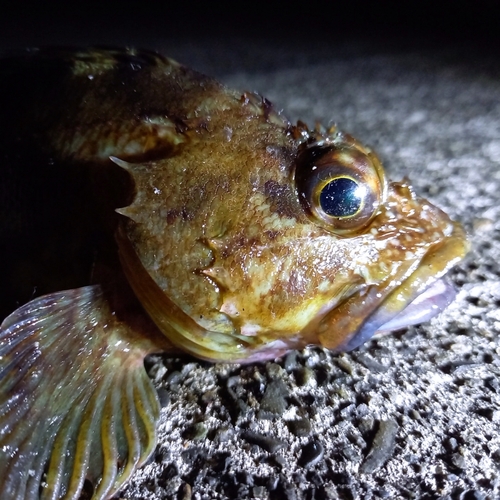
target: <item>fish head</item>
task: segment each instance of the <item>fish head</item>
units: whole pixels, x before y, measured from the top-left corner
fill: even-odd
[[[469,251],[469,243],[461,225],[451,220],[442,210],[416,195],[408,180],[388,182],[380,161],[374,152],[350,136],[331,129],[329,135],[308,145],[296,168],[296,183],[299,196],[312,222],[319,224],[330,233],[327,254],[334,255],[344,251],[341,264],[332,259],[329,268],[337,271],[327,280],[338,298],[333,305],[322,310],[302,330],[303,337],[310,335],[310,342],[338,352],[352,350],[373,337],[426,321],[440,313],[455,298],[455,287],[442,277]],[[340,288],[344,276],[346,281],[345,289]],[[339,201],[335,198],[340,190]]]
[[[133,205],[119,211],[129,219],[120,230],[119,242],[122,265],[140,301],[161,330],[178,346],[199,357],[211,360],[247,362],[275,358],[293,349],[316,344],[335,351],[351,350],[375,335],[429,319],[445,307],[454,297],[453,287],[441,279],[465,254],[469,246],[462,227],[439,209],[416,195],[407,181],[389,183],[377,154],[349,135],[335,129],[310,131],[302,122],[293,127],[276,114],[271,120],[266,116],[268,128],[263,132],[261,116],[254,129],[250,118],[219,127],[214,113],[209,127],[185,144],[180,154],[165,161],[135,166],[114,160],[130,172],[137,188]]]

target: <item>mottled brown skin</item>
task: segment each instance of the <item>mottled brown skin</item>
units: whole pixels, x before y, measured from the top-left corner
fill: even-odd
[[[28,55],[24,61],[15,58],[17,84],[23,63],[31,77],[46,83],[25,89],[19,102],[11,103],[12,93],[6,98],[17,120],[5,124],[17,147],[40,155],[67,178],[68,169],[80,176],[57,189],[56,199],[72,185],[82,206],[61,209],[59,205],[45,220],[43,240],[60,246],[80,249],[72,271],[26,278],[42,291],[86,284],[80,262],[86,259],[86,268],[98,261],[115,270],[113,234],[118,223],[122,226],[120,241],[128,240],[147,274],[174,305],[168,314],[148,309],[155,323],[182,348],[185,336],[205,347],[187,347],[193,354],[211,359],[244,360],[276,340],[284,341],[282,347],[270,348],[268,358],[290,348],[317,342],[334,349],[354,328],[319,335],[314,329],[326,311],[370,286],[379,288],[384,297],[416,267],[430,247],[450,237],[452,225],[444,214],[396,183],[383,193],[378,215],[367,225],[347,235],[339,235],[306,213],[293,180],[300,152],[313,143],[334,142],[349,153],[377,160],[374,154],[349,137],[335,132],[308,131],[304,125],[293,126],[257,95],[230,91],[215,81],[155,54],[141,52],[93,51],[80,53]],[[60,236],[47,235],[55,212],[66,222]],[[189,329],[161,327],[183,313],[189,317]],[[136,262],[128,266],[122,249],[122,262],[133,288]],[[125,217],[116,216],[112,209],[129,204],[133,196],[133,204],[118,211]],[[108,158],[130,173],[128,180]],[[65,276],[63,283],[48,283],[61,273]],[[32,60],[43,60],[35,74]],[[50,258],[50,271],[61,260]],[[143,296],[135,290],[143,304],[151,290]],[[369,312],[363,312],[356,321],[361,322]],[[450,267],[444,262],[438,274]],[[457,239],[465,240],[457,227]],[[63,255],[60,249],[49,254]],[[79,231],[68,231],[71,224]]]
[[[415,196],[408,183],[388,183],[376,154],[336,128],[310,130],[303,124],[292,125],[264,99],[254,94],[231,91],[213,80],[154,53],[131,50],[45,51],[0,60],[0,225],[3,237],[0,252],[0,319],[12,312],[0,325],[0,491],[7,500],[78,499],[83,494],[95,500],[110,499],[148,458],[155,446],[159,401],[142,363],[147,354],[176,347],[208,360],[252,362],[276,357],[289,350],[314,343],[337,351],[358,346],[462,258],[468,247],[463,230],[436,207]],[[328,190],[337,183],[357,187],[346,194]]]
[[[192,324],[173,333],[167,326],[162,328],[177,345],[207,359],[240,360],[273,357],[291,348],[317,343],[336,349],[396,287],[413,273],[427,252],[451,238],[457,245],[434,270],[436,277],[464,253],[464,234],[442,212],[414,195],[407,186],[395,183],[380,189],[381,206],[369,225],[342,237],[309,216],[300,201],[294,181],[297,159],[309,144],[324,141],[336,142],[350,154],[368,157],[374,164],[378,161],[371,152],[349,137],[340,135],[334,130],[324,133],[299,130],[271,109],[269,103],[253,95],[232,93],[220,87],[214,97],[211,89],[197,107],[188,106],[181,113],[188,128],[179,133],[179,152],[168,158],[147,163],[119,164],[131,173],[137,189],[133,205],[118,211],[130,219],[124,223],[123,237],[129,239],[142,265],[159,289],[201,328],[197,330]],[[323,316],[330,310],[326,324],[332,325],[341,312],[335,308],[350,296],[364,292],[369,288],[380,297],[348,319],[349,325],[325,331]],[[160,307],[145,307],[157,323],[171,319],[175,312],[163,313]],[[137,266],[122,259],[130,281],[134,284],[134,270]],[[142,302],[154,292],[135,290]],[[429,283],[427,274],[419,285],[421,291]],[[186,337],[201,346],[186,345]]]

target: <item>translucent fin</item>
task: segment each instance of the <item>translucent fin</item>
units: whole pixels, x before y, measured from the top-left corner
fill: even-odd
[[[155,349],[152,343],[114,316],[99,287],[93,286],[51,294],[34,300],[7,317],[0,327],[0,489],[2,500],[77,499],[85,492],[86,498],[105,499],[117,492],[131,476],[135,469],[144,463],[154,448],[156,440],[156,422],[159,415],[159,405],[156,393],[144,369],[143,362],[144,356]]]

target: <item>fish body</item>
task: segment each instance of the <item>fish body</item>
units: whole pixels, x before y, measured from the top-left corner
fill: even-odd
[[[6,318],[0,328],[0,490],[10,499],[79,498],[82,493],[101,500],[115,494],[150,454],[155,444],[159,402],[142,364],[146,354],[176,348],[210,361],[251,362],[274,358],[296,348],[317,344],[336,351],[353,349],[376,334],[432,318],[453,298],[453,289],[441,277],[467,253],[468,244],[461,226],[428,202],[416,196],[408,182],[389,182],[374,151],[336,128],[311,130],[302,123],[292,124],[266,100],[253,93],[234,91],[161,55],[141,50],[97,50],[77,51],[34,51],[0,61],[0,153],[3,182],[0,203],[2,242],[0,311]]]

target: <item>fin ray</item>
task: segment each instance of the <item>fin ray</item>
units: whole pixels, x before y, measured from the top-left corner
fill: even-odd
[[[156,349],[155,344],[118,319],[113,313],[100,287],[92,286],[52,294],[33,300],[6,318],[0,327],[0,491],[6,500],[41,500],[79,499],[88,480],[93,486],[92,500],[107,499],[122,487],[137,467],[147,460],[156,443],[156,424],[160,408],[155,390],[144,369],[143,357]]]

